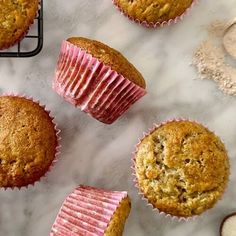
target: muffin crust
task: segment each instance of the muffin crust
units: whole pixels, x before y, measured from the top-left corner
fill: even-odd
[[[201,125],[194,122],[186,121],[172,121],[157,128],[148,136],[143,139],[138,147],[136,155],[135,168],[138,184],[140,189],[151,204],[162,212],[175,216],[184,217],[189,217],[200,214],[213,206],[222,195],[229,179],[229,160],[224,145],[216,135]]]
[[[128,218],[131,208],[131,202],[129,198],[130,197],[127,197],[123,199],[118,207],[115,212],[105,232],[104,236],[122,236],[123,233],[126,220]]]
[[[0,187],[18,187],[25,186],[34,182],[44,175],[54,159],[56,152],[57,139],[55,129],[51,119],[46,111],[36,103],[30,100],[18,97],[5,96],[0,98]]]
[[[22,38],[28,29],[29,27],[33,22],[38,10],[38,6],[39,2],[38,0],[4,0],[0,2],[0,50],[3,49],[10,47]]]
[[[105,64],[109,66],[118,73],[122,75],[127,79],[131,81],[137,85],[143,88],[146,88],[145,80],[144,79],[139,71],[124,57],[121,53],[110,47],[100,42],[93,40],[85,38],[79,37],[73,37],[68,39],[67,40],[67,41],[81,48]]]
[[[178,16],[182,15],[186,10],[186,9],[190,7],[193,1],[194,0],[144,0],[146,1],[140,0],[114,0],[115,4],[127,15],[142,22],[145,21],[148,23],[161,23],[168,20],[176,18]]]

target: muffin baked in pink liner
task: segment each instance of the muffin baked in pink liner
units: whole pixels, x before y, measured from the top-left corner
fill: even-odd
[[[53,83],[53,89],[66,100],[103,123],[111,124],[117,119],[134,103],[147,93],[144,89],[138,86],[104,64],[85,51],[65,40],[62,44],[61,50],[55,76]]]
[[[114,213],[122,200],[128,196],[126,192],[120,192],[103,190],[92,187],[82,185],[78,187],[67,197],[62,206],[51,229],[50,236],[64,236],[71,235],[76,236],[76,235],[80,236],[84,235],[89,236],[103,236]]]
[[[166,124],[176,121],[188,121],[193,122],[197,124],[201,124],[197,122],[189,119],[179,118],[174,118],[176,119],[171,119],[163,122],[157,125],[158,124],[154,124],[152,129],[148,130],[150,131],[146,133],[145,131],[143,134],[143,136],[139,141],[135,147],[135,151],[133,153],[131,169],[132,173],[134,186],[137,188],[138,192],[138,193],[145,202],[146,202],[147,206],[151,207],[154,212],[156,212],[161,215],[172,220],[180,222],[187,222],[193,220],[194,220],[199,217],[203,217],[208,213],[211,208],[206,210],[202,213],[200,215],[196,215],[189,217],[176,216],[172,215],[160,210],[157,208],[151,203],[149,201],[145,196],[145,194],[140,190],[137,176],[136,175],[135,164],[136,166],[136,156],[138,149],[139,145],[141,144],[142,140],[151,134],[158,128]],[[215,207],[222,198],[228,187],[228,182],[227,184],[224,191],[224,192],[215,204],[214,207]],[[230,171],[229,169],[229,173],[230,175]],[[214,134],[216,133],[211,132]]]
[[[171,26],[169,25],[175,24],[182,20],[183,20],[184,17],[189,14],[189,13],[192,9],[198,2],[198,0],[193,0],[193,1],[190,7],[181,15],[167,21],[165,21],[161,23],[157,22],[158,23],[150,23],[146,21],[141,21],[130,16],[124,12],[122,8],[119,7],[116,0],[112,0],[112,1],[115,6],[120,12],[123,15],[133,22],[134,22],[145,27],[150,28],[157,28],[167,26]]]
[[[45,105],[40,104],[40,101],[36,100],[35,100],[31,97],[24,95],[20,95],[13,93],[4,93],[4,94],[0,96],[1,97],[15,97],[24,98],[27,100],[34,102],[34,103],[39,105],[40,107],[44,109],[51,121],[54,126],[54,128],[56,136],[56,142],[55,153],[55,157],[48,169],[46,173],[43,175],[37,180],[36,181],[25,186],[19,187],[4,187],[5,190],[11,189],[13,190],[17,188],[20,190],[26,188],[26,189],[31,186],[33,186],[38,182],[50,172],[58,160],[58,158],[61,152],[60,151],[61,147],[60,142],[61,138],[59,134],[60,134],[61,130],[59,129],[54,117],[53,115],[52,117],[51,111],[47,110]]]

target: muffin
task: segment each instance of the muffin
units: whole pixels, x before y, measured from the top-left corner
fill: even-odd
[[[0,12],[0,50],[7,48],[13,45],[21,40],[27,32],[30,26],[34,21],[35,16],[36,17],[38,10],[39,1],[37,0],[3,0],[5,1],[0,1],[0,7],[1,11]]]
[[[57,147],[58,143],[57,138],[57,131],[53,122],[47,111],[37,103],[23,97],[9,96],[1,96],[0,99],[0,176],[0,187],[10,188],[26,186],[32,184],[45,174],[53,162],[57,151]]]
[[[229,160],[224,145],[216,135],[203,126],[195,122],[184,120],[174,120],[158,126],[138,143],[135,155],[134,164],[137,186],[143,195],[153,207],[161,212],[174,217],[187,218],[199,215],[208,209],[213,207],[216,202],[220,199],[226,187],[229,177]]]
[[[131,203],[129,198],[126,192],[117,192],[98,189],[93,187],[83,186],[79,186],[67,197],[62,206],[53,226],[51,231],[50,236],[71,235],[78,236],[84,235],[92,236],[121,236],[123,232],[126,220],[130,212],[131,207]]]
[[[126,111],[127,111],[129,107],[139,99],[146,94],[145,87],[146,87],[144,79],[140,73],[122,54],[104,44],[94,40],[79,37],[66,39],[62,44],[61,51],[56,70],[56,74],[53,83],[53,89],[66,100],[103,123],[111,124]]]
[[[166,1],[160,0],[145,0],[147,1],[139,0],[113,0],[114,4],[118,7],[119,10],[131,19],[137,22],[145,25],[149,27],[155,27],[160,25],[164,23],[167,23],[172,20],[172,21],[182,16],[193,4],[194,0],[164,0]]]

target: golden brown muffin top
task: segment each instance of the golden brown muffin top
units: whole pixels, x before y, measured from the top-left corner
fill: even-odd
[[[32,183],[39,179],[47,171],[55,156],[57,141],[56,132],[51,119],[46,111],[40,106],[38,104],[24,98],[8,96],[0,97],[0,187],[21,187]]]
[[[126,220],[128,218],[131,208],[131,202],[129,197],[127,197],[123,199],[118,207],[115,212],[105,232],[104,236],[122,236],[123,233]]]
[[[140,72],[124,57],[121,53],[110,47],[100,42],[93,40],[85,38],[79,37],[73,37],[68,39],[67,40],[67,41],[81,48],[86,51],[93,56],[98,59],[105,64],[109,66],[118,73],[122,75],[127,79],[139,86],[143,88],[147,87],[146,86],[145,81]]]
[[[224,145],[216,135],[203,126],[194,122],[186,121],[173,121],[161,126],[157,128],[148,136],[143,139],[138,147],[136,158],[135,167],[138,184],[140,189],[151,204],[163,212],[176,216],[189,217],[200,214],[213,206],[222,195],[229,179],[229,160]]]
[[[186,9],[190,7],[193,1],[194,0],[144,0],[146,1],[140,0],[115,0],[116,5],[117,5],[121,8],[124,13],[131,17],[140,21],[145,21],[149,23],[161,23],[168,20],[176,18],[178,16],[182,15],[186,10]]]
[[[12,46],[14,43],[22,38],[29,27],[33,22],[38,10],[38,0],[1,0],[0,3],[0,49],[3,49]]]

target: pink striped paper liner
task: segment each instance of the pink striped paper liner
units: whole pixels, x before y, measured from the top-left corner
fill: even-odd
[[[78,187],[67,197],[62,206],[51,229],[50,236],[80,236],[84,235],[89,236],[103,236],[114,213],[122,200],[128,196],[126,192],[108,191],[82,185]]]
[[[67,101],[84,111],[103,123],[111,124],[123,114],[129,107],[146,94],[145,90],[122,76],[84,50],[74,45],[67,41],[63,41],[56,70],[56,74],[53,83],[53,89]]]
[[[175,24],[182,20],[183,20],[184,17],[189,14],[192,9],[198,2],[198,0],[193,0],[193,1],[190,7],[186,9],[186,11],[179,16],[176,17],[167,21],[159,22],[153,23],[155,22],[148,23],[150,22],[145,21],[141,21],[130,16],[118,5],[117,0],[112,0],[112,1],[115,6],[120,12],[123,15],[133,22],[134,22],[145,27],[150,28],[157,28],[161,27],[161,28],[165,26],[169,26],[173,24]]]
[[[12,43],[8,45],[1,48],[0,47],[0,51],[8,49],[12,47],[23,40],[30,30],[34,23],[35,19],[33,19],[30,23],[28,29],[24,32],[23,32],[21,36]],[[41,8],[41,0],[38,0],[38,9],[36,13],[35,18],[38,16],[40,8]]]
[[[136,145],[135,147],[135,151],[133,153],[131,169],[132,173],[134,186],[135,186],[138,191],[138,193],[145,202],[146,202],[147,206],[151,207],[154,212],[156,212],[161,215],[172,220],[174,220],[180,222],[187,222],[191,220],[195,220],[197,218],[202,217],[208,213],[210,209],[208,209],[200,215],[196,215],[191,217],[181,217],[168,214],[162,211],[157,208],[151,203],[149,201],[145,196],[143,192],[140,189],[138,183],[138,179],[137,179],[135,167],[136,163],[136,156],[139,146],[141,143],[143,139],[152,134],[155,130],[168,123],[170,123],[176,121],[188,121],[200,124],[200,123],[193,120],[188,119],[184,118],[173,118],[175,119],[170,119],[160,123],[161,124],[153,124],[153,128],[151,128],[148,132],[144,132],[143,135],[143,136]],[[224,194],[223,195],[222,193],[221,197],[215,205],[221,200]],[[227,185],[224,192],[225,193],[228,187]]]
[[[4,189],[6,190],[11,189],[13,190],[17,188],[20,190],[21,189],[28,188],[29,186],[33,186],[38,182],[50,172],[58,160],[58,158],[61,152],[60,151],[61,147],[60,142],[61,138],[59,134],[60,134],[61,130],[59,129],[54,117],[52,116],[51,111],[47,110],[45,105],[41,105],[40,102],[41,101],[35,100],[31,97],[24,95],[20,95],[13,93],[4,93],[4,94],[0,96],[1,97],[17,97],[24,98],[33,102],[37,104],[44,109],[44,110],[48,115],[50,119],[54,126],[55,132],[57,138],[55,150],[55,157],[50,166],[47,172],[37,180],[35,182],[31,183],[26,186],[16,187],[5,187]]]

